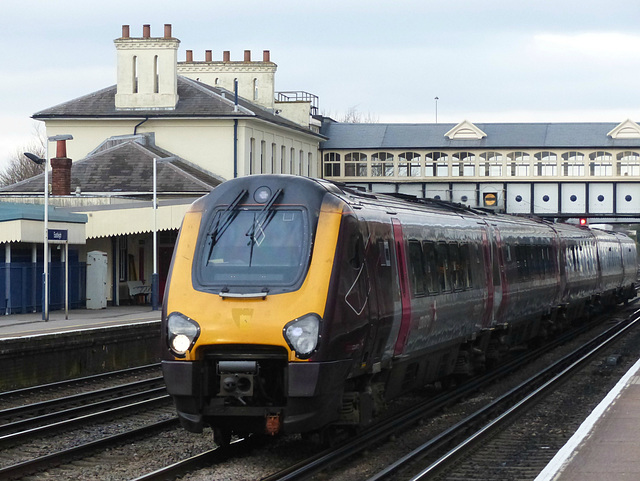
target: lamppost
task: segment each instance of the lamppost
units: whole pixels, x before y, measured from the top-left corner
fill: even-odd
[[[435,102],[435,122],[437,125],[438,121],[438,103],[439,97],[437,96],[434,98]]]
[[[43,295],[43,303],[42,318],[45,322],[49,320],[49,282],[48,278],[49,272],[48,266],[49,260],[48,213],[49,195],[49,180],[48,176],[49,164],[49,142],[72,140],[73,136],[69,134],[62,134],[48,137],[45,147],[45,159],[42,159],[30,153],[25,153],[25,156],[38,164],[45,163],[44,175],[44,221],[43,238],[44,250]]]

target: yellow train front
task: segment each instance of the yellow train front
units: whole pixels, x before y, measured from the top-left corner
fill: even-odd
[[[302,432],[316,429],[334,420],[339,412],[344,379],[351,365],[351,361],[319,362],[313,359],[320,337],[343,209],[342,203],[327,193],[333,186],[315,180],[276,175],[249,177],[226,182],[195,203],[185,216],[174,254],[163,307],[163,372],[168,391],[174,400],[181,423],[189,431],[200,432],[204,426],[211,426],[227,436],[232,432]]]

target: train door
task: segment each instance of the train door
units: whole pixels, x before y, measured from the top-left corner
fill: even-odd
[[[402,226],[398,219],[393,218],[392,220],[394,239],[394,245],[396,254],[397,270],[399,281],[401,304],[401,316],[400,327],[394,349],[394,355],[398,355],[402,353],[405,347],[410,328],[411,316],[411,302],[410,291],[408,283],[408,278],[406,258],[406,253],[403,235]]]
[[[506,276],[506,270],[505,261],[503,253],[503,244],[500,231],[496,225],[490,226],[491,236],[488,240],[490,244],[491,282],[493,293],[493,298],[490,312],[491,314],[489,322],[494,323],[498,323],[502,322],[504,317],[508,295],[508,286]]]
[[[494,318],[494,313],[495,289],[493,277],[494,277],[494,269],[492,259],[492,248],[487,231],[484,227],[481,227],[482,237],[482,246],[485,265],[485,283],[487,291],[487,298],[485,302],[485,306],[482,321],[482,327],[487,328],[491,326],[491,323]]]

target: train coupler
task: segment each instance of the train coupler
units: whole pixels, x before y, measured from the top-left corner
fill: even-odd
[[[267,414],[265,422],[265,430],[266,434],[274,436],[279,433],[282,423],[280,413],[275,414]]]

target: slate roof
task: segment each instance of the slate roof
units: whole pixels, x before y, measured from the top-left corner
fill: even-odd
[[[457,125],[452,123],[424,124],[399,123],[395,124],[367,124],[341,123],[329,121],[323,123],[320,133],[329,138],[320,145],[321,150],[340,149],[440,149],[509,149],[596,148],[611,148],[640,147],[640,139],[613,139],[607,135],[618,123],[475,123],[473,124],[488,135],[480,140],[451,140],[445,137],[446,133]]]
[[[111,193],[123,195],[137,195],[153,192],[153,157],[157,158],[157,190],[158,194],[175,193],[190,195],[203,195],[221,183],[220,179],[152,144],[144,145],[148,139],[141,135],[120,139],[110,139],[84,159],[72,163],[71,172],[71,194],[79,187],[82,193]],[[44,181],[44,173],[21,182],[0,189],[0,192],[23,193],[42,193]]]
[[[116,85],[111,86],[84,96],[71,100],[35,113],[32,118],[41,120],[70,118],[79,119],[112,118],[128,118],[141,119],[146,117],[153,118],[256,118],[295,130],[316,136],[321,137],[316,133],[284,118],[267,109],[239,97],[237,110],[235,110],[233,93],[220,87],[214,87],[183,76],[178,76],[177,89],[179,99],[175,109],[150,109],[146,110],[136,109],[116,109],[115,104]]]

